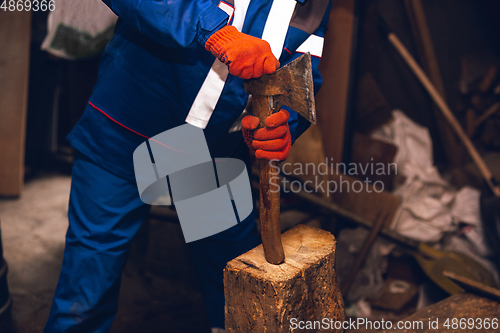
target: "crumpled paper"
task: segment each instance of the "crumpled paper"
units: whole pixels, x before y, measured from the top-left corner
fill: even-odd
[[[404,182],[395,188],[394,194],[401,197],[402,203],[392,222],[392,227],[397,233],[419,241],[436,243],[441,250],[456,251],[463,252],[480,263],[491,272],[494,273],[493,265],[487,258],[491,253],[485,242],[482,228],[480,210],[480,192],[472,187],[464,187],[458,191],[442,178],[433,164],[432,142],[427,128],[418,125],[400,111],[396,110],[393,113],[393,121],[380,128],[372,136],[376,139],[391,143],[399,147],[394,162],[397,166],[396,173],[404,178]],[[366,315],[371,309],[365,306],[367,298],[379,296],[382,291],[387,263],[387,256],[395,246],[391,242],[378,238],[358,274],[348,295],[344,295],[346,304],[352,304],[347,310],[354,316]],[[343,229],[337,239],[337,267],[339,281],[341,285],[369,231],[360,227],[356,229]],[[421,291],[420,307],[428,303],[428,293],[432,293],[432,287],[429,292],[424,287]]]
[[[441,177],[438,170],[434,166],[432,141],[428,129],[415,123],[399,110],[394,110],[393,115],[393,121],[382,127],[373,134],[373,138],[392,143],[398,147],[398,151],[395,157],[398,175],[404,176],[404,182],[395,189],[394,194],[402,197],[402,203],[392,223],[392,228],[399,233],[410,238],[426,242],[439,242],[445,233],[457,230],[460,222],[469,224],[474,228],[480,228],[479,191],[470,187],[465,187],[458,191],[452,188],[448,182]],[[483,241],[477,238],[480,234],[477,229],[471,236],[475,245]]]

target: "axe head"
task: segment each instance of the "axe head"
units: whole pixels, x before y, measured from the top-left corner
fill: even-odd
[[[274,74],[264,75],[259,78],[249,80],[245,82],[245,90],[248,94],[271,97],[272,109],[278,111],[284,104],[312,123],[316,124],[316,117],[313,80],[312,72],[311,57],[308,52],[288,64],[279,69]]]

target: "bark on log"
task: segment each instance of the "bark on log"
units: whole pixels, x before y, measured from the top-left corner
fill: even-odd
[[[292,332],[293,317],[297,321],[321,321],[328,317],[328,322],[343,321],[345,317],[343,301],[337,282],[335,267],[335,254],[336,242],[334,236],[327,231],[304,225],[299,225],[281,235],[286,261],[280,265],[274,265],[267,262],[261,245],[227,263],[224,274],[226,333],[244,333],[248,332],[273,333]],[[325,329],[317,325],[316,329],[296,330],[302,332],[343,332],[343,330]]]

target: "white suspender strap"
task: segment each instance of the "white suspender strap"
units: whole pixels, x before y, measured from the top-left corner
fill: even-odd
[[[187,117],[186,122],[197,127],[204,129],[207,125],[219,99],[223,89],[228,73],[227,66],[216,59],[194,101]],[[271,46],[272,52],[278,60],[282,51],[288,27],[296,5],[296,0],[274,0],[264,28],[262,39],[268,41]],[[241,32],[244,21],[250,0],[235,0],[235,7],[233,25]]]
[[[262,39],[267,41],[270,45],[274,56],[278,59],[280,58],[289,26],[297,1],[295,0],[275,0],[272,5],[263,31]]]
[[[216,58],[207,76],[192,105],[189,113],[185,121],[190,124],[203,129],[207,126],[209,120],[221,95],[228,73],[228,67],[217,59]],[[235,0],[235,4],[234,17],[232,25],[241,31],[250,0]]]

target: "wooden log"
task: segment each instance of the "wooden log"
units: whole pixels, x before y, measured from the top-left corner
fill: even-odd
[[[336,242],[334,236],[327,231],[303,225],[299,225],[283,234],[282,240],[285,253],[285,262],[280,265],[272,265],[265,260],[262,244],[229,262],[224,271],[226,333],[244,333],[248,332],[273,333],[292,332],[294,318],[298,321],[322,321],[324,317],[334,321],[343,321],[345,317],[343,300],[337,284],[335,268],[335,256]],[[317,328],[305,331],[310,332],[343,332],[343,330]]]

